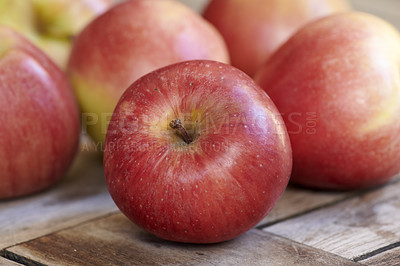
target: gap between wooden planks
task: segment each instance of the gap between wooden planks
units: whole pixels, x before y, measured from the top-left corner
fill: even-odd
[[[344,258],[267,233],[254,229],[231,241],[210,245],[181,244],[162,240],[143,231],[137,227],[121,214],[116,214],[110,216],[31,241],[6,249],[6,256],[19,257],[36,262],[54,265],[121,265],[129,263],[135,265],[196,265],[200,264],[247,265],[350,265],[356,264]]]
[[[118,212],[108,193],[104,180],[102,165],[97,153],[84,151],[78,155],[73,166],[65,178],[55,186],[43,192],[16,200],[0,201],[0,250],[20,243],[52,233],[113,212]],[[271,224],[308,211],[340,201],[354,194],[346,192],[321,192],[293,187],[289,187],[271,212],[259,225]]]
[[[396,263],[400,263],[398,257],[390,255],[390,250],[396,248],[400,242],[400,181],[398,177],[392,181],[392,182],[358,197],[348,199],[339,203],[270,226],[263,229],[264,231],[274,233],[301,243],[315,247],[338,255],[346,258],[368,263],[368,261],[375,261],[371,258],[379,253],[381,260],[386,260],[386,252],[388,257],[393,257]]]
[[[66,178],[55,187],[33,196],[0,203],[0,225],[1,233],[0,244],[2,249],[37,238],[52,234],[58,231],[95,220],[108,214],[118,212],[109,196],[105,185],[102,167],[98,157],[93,153],[84,152],[79,155],[75,164]],[[290,186],[271,213],[259,224],[262,226],[274,224],[295,217],[300,217],[306,213],[329,206],[356,196],[363,192],[329,192],[309,190]]]
[[[18,199],[5,201],[0,201],[0,250],[10,246],[52,233],[101,216],[110,213],[118,211],[107,191],[105,184],[102,166],[97,154],[92,152],[81,152],[77,157],[73,166],[65,177],[56,185],[40,193]]]
[[[7,258],[0,257],[0,265],[5,266],[12,266],[23,265],[18,263],[17,262],[6,259]]]

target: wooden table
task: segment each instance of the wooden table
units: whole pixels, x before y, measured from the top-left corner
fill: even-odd
[[[366,190],[346,192],[329,192],[309,190],[290,186],[271,213],[255,228],[234,240],[223,243],[210,245],[197,245],[179,244],[161,240],[142,231],[121,214],[110,198],[105,185],[102,167],[98,154],[87,150],[83,146],[75,162],[66,177],[54,187],[36,195],[9,201],[0,201],[0,265],[15,265],[21,264],[36,265],[44,264],[57,265],[162,265],[166,264],[197,265],[326,265],[400,265],[400,175],[386,185]],[[386,18],[399,27],[400,23],[400,0],[352,0],[356,8],[374,13]],[[201,9],[202,5],[197,3],[196,8]]]
[[[400,176],[383,186],[367,190],[347,192],[326,192],[310,190],[289,186],[272,212],[255,228],[234,240],[223,243],[210,245],[193,245],[173,243],[159,239],[141,230],[121,214],[112,201],[106,189],[101,162],[97,153],[82,150],[66,177],[54,187],[38,194],[16,200],[0,202],[0,264],[13,265],[18,262],[25,264],[78,265],[126,265],[196,264],[211,265],[216,264],[263,265],[352,265],[356,262],[368,265],[400,265]]]

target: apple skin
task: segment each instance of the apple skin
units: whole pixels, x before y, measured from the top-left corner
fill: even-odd
[[[116,0],[0,0],[0,23],[10,27],[22,34],[47,54],[61,69],[65,70],[71,47],[71,39],[76,35],[95,17],[104,12],[114,4]]]
[[[174,64],[152,72],[133,83],[122,96],[113,114],[106,137],[104,157],[104,167],[107,186],[113,199],[122,212],[137,225],[160,238],[174,241],[196,243],[213,243],[231,239],[254,227],[271,210],[286,187],[289,179],[292,162],[290,142],[283,121],[274,104],[252,79],[234,67],[214,61],[195,60]],[[183,125],[195,140],[187,145],[178,134],[169,125],[170,121],[177,118],[181,119]]]
[[[283,116],[290,136],[293,150],[293,164],[292,182],[309,187],[327,189],[353,189],[378,185],[387,181],[400,170],[400,36],[398,31],[386,22],[372,15],[355,12],[350,12],[325,18],[312,23],[300,30],[273,55],[256,76],[256,80],[270,96]]]
[[[295,31],[308,22],[326,15],[350,9],[350,6],[346,0],[250,0],[244,1],[240,0],[212,0],[204,10],[203,16],[217,28],[225,39],[231,57],[232,65],[240,69],[253,77],[257,70],[279,46],[283,44]]]
[[[69,76],[76,91],[83,113],[94,117],[86,124],[86,128],[91,137],[98,143],[103,143],[105,138],[109,119],[117,102],[124,91],[134,81],[143,75],[158,68],[177,62],[194,59],[207,59],[229,63],[229,56],[223,39],[216,29],[200,16],[184,5],[174,1],[142,0],[135,0],[121,3],[96,19],[86,27],[76,39],[72,51],[68,69]]]
[[[29,194],[49,187],[64,175],[71,163],[77,150],[80,130],[79,110],[75,96],[66,77],[58,67],[41,51],[20,35],[6,26],[0,26],[0,105],[3,110],[0,114],[0,200]]]

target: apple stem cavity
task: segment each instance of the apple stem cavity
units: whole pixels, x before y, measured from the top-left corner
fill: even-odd
[[[193,140],[193,139],[188,133],[182,124],[180,120],[181,119],[173,119],[169,124],[169,126],[173,129],[174,129],[178,132],[179,132],[182,138],[186,144],[190,144]]]

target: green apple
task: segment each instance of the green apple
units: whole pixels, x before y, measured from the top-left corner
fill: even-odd
[[[65,69],[71,46],[71,41],[73,37],[81,31],[84,26],[88,23],[96,16],[102,13],[112,5],[115,0],[0,0],[0,24],[7,25],[22,34],[35,44],[50,56],[57,65],[63,69]]]

